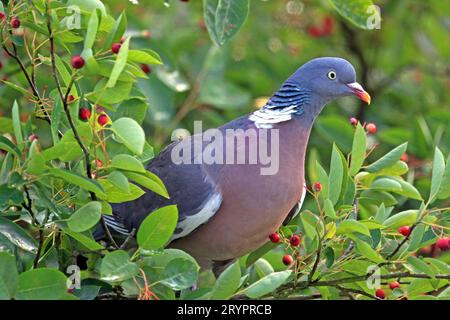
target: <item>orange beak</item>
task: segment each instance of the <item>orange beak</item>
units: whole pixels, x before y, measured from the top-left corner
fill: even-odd
[[[355,95],[361,100],[369,105],[370,105],[371,101],[371,97],[370,96],[363,88],[359,83],[355,82],[347,84],[347,85],[351,90],[354,95]]]

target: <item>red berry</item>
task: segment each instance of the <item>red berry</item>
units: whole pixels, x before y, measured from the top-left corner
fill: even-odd
[[[450,248],[450,238],[448,237],[442,237],[436,241],[436,245],[440,250],[445,251],[449,250]]]
[[[429,246],[426,246],[420,249],[419,252],[422,255],[427,256],[431,255],[431,254],[433,250],[433,246],[431,245],[427,245]]]
[[[198,26],[202,31],[206,31],[207,30],[206,25],[206,24],[203,18],[201,18],[198,22]]]
[[[16,17],[15,17],[11,19],[10,23],[11,27],[15,29],[19,28],[21,24],[20,20]]]
[[[142,64],[141,67],[142,71],[147,74],[150,74],[151,72],[151,68],[146,64]]]
[[[320,182],[317,182],[313,184],[313,190],[316,192],[320,192],[322,190],[322,186]]]
[[[272,233],[269,237],[270,241],[274,243],[278,243],[280,240],[280,235],[276,232]]]
[[[283,264],[287,266],[291,265],[293,261],[293,259],[291,255],[284,255],[282,259]]]
[[[79,118],[84,121],[87,121],[91,116],[91,110],[87,108],[81,108],[79,111]]]
[[[408,226],[401,226],[403,227],[399,227],[398,230],[399,233],[406,237],[407,236],[409,236],[411,232],[411,228]]]
[[[100,125],[103,126],[109,121],[108,116],[105,114],[101,114],[98,118],[97,120]]]
[[[38,140],[38,136],[35,134],[31,134],[28,138],[29,142],[34,142],[32,141]]]
[[[394,282],[390,282],[389,285],[390,289],[393,290],[397,288],[400,288],[400,283],[397,281],[392,281]]]
[[[290,244],[293,246],[298,246],[300,244],[301,240],[301,238],[297,235],[292,235],[290,239]]]
[[[358,122],[358,121],[355,117],[351,117],[349,120],[351,125],[356,126]]]
[[[72,95],[69,95],[67,98],[67,102],[70,103],[74,101],[75,99],[76,98]]]
[[[103,165],[102,161],[99,159],[97,159],[96,162],[96,166],[98,167],[102,167]]]
[[[151,32],[148,30],[143,30],[141,33],[142,37],[147,39],[151,37]]]
[[[4,12],[0,12],[0,20],[4,20],[4,19],[6,16]]]
[[[323,23],[323,35],[329,35],[333,33],[334,25],[334,21],[332,17],[328,16],[324,18]]]
[[[366,126],[367,132],[371,134],[375,134],[377,132],[377,128],[375,124],[373,123],[368,123]]]
[[[114,54],[118,54],[119,51],[121,47],[121,43],[115,43],[113,44],[111,49]]]
[[[85,61],[84,60],[81,56],[77,55],[72,58],[71,63],[72,67],[76,69],[80,69],[85,65]]]
[[[403,153],[400,159],[402,161],[406,162],[410,159],[409,158],[407,153]]]
[[[380,299],[385,299],[386,296],[384,290],[382,289],[377,289],[375,293],[376,297],[378,297]]]
[[[307,30],[308,33],[311,37],[316,38],[321,37],[323,34],[322,29],[316,26],[310,26]]]

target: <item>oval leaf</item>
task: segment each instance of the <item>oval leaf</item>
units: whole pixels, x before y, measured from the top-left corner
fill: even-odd
[[[178,219],[178,208],[174,205],[170,205],[156,210],[149,214],[142,223],[137,234],[137,242],[142,249],[151,250],[155,250],[160,248],[168,242],[176,227]]]

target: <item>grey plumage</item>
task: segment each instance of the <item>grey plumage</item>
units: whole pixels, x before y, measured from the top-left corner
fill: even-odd
[[[173,149],[185,145],[193,144],[197,136],[193,136],[179,142],[174,142],[165,149],[148,165],[147,169],[159,176],[165,184],[171,198],[167,199],[150,192],[131,202],[113,205],[114,222],[109,217],[107,224],[119,231],[137,229],[145,217],[157,208],[171,204],[177,204],[179,212],[179,222],[171,246],[185,250],[194,256],[205,267],[209,267],[213,261],[226,261],[236,258],[257,248],[267,240],[267,236],[300,210],[299,204],[304,196],[304,161],[308,139],[314,120],[327,102],[339,97],[353,94],[366,101],[370,98],[355,81],[355,71],[349,62],[339,58],[319,58],[306,63],[294,73],[272,97],[264,108],[255,112],[232,121],[218,128],[223,134],[228,129],[240,129],[235,134],[236,138],[243,138],[243,132],[247,129],[255,130],[260,137],[265,129],[269,132],[275,129],[279,130],[280,139],[279,162],[279,172],[273,175],[267,176],[259,174],[263,163],[247,164],[175,164],[170,157]],[[219,146],[223,141],[213,141],[208,143],[203,141],[201,150],[191,154],[192,162],[211,145]],[[231,150],[233,157],[243,153],[247,159],[250,147],[247,142],[241,149]],[[336,78],[332,79],[330,72],[335,73]]]

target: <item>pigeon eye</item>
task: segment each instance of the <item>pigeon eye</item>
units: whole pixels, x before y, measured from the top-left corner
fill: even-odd
[[[333,80],[336,79],[336,72],[332,71],[329,71],[327,75],[329,79]]]

